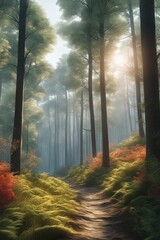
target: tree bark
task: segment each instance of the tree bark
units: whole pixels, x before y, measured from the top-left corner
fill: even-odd
[[[107,108],[106,110],[107,105],[106,96],[105,75],[105,65],[104,61],[105,57],[105,34],[104,25],[104,21],[100,21],[99,29],[100,41],[100,87],[101,101],[101,105],[102,123],[102,143],[103,157],[102,166],[104,167],[108,167],[110,166],[109,155],[109,146],[108,131],[107,112]]]
[[[17,71],[17,75],[16,90],[15,111],[14,124],[12,141],[11,152],[11,171],[17,173],[15,174],[20,174],[21,151],[22,145],[22,130],[23,110],[23,98],[24,84],[25,64],[25,43],[26,23],[26,17],[28,4],[28,0],[20,0],[19,21],[19,29],[18,46],[18,50]],[[16,142],[16,147],[15,145]]]
[[[144,135],[143,120],[141,106],[141,93],[140,80],[138,64],[137,50],[136,41],[136,37],[134,23],[133,13],[132,4],[132,0],[128,0],[128,6],[129,12],[130,24],[132,39],[133,54],[134,62],[134,72],[135,76],[136,92],[136,98],[137,110],[138,122],[139,136],[142,138],[144,138]]]
[[[83,88],[81,91],[81,112],[80,127],[80,166],[83,166]]]
[[[48,104],[47,108],[48,118],[48,159],[49,163],[48,165],[49,169],[49,173],[51,173],[51,162],[52,148],[52,130],[51,123],[51,119],[50,100],[48,96]]]
[[[89,64],[88,73],[88,83],[89,99],[89,103],[90,117],[91,133],[92,152],[92,156],[95,157],[96,157],[97,153],[96,148],[96,142],[95,125],[94,109],[93,104],[93,98],[92,81],[92,51],[91,36],[89,37],[88,46],[88,55],[89,61],[88,59]]]
[[[68,156],[68,94],[66,89],[65,91],[65,99],[66,103],[65,110],[65,168],[68,168],[69,164],[68,159],[69,161]]]
[[[155,21],[154,4],[154,0],[140,0],[140,9],[141,31],[142,57],[143,63],[143,68],[144,88],[145,108],[146,130],[146,148],[147,152],[146,159],[148,160],[152,158],[156,158],[160,159],[160,146],[159,142],[160,134],[160,116],[159,95],[159,91],[158,70],[157,61],[155,33]]]

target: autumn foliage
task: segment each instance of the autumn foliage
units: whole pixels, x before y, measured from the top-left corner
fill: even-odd
[[[10,172],[10,168],[9,164],[6,164],[1,161],[0,164],[0,208],[2,208],[9,204],[11,200],[15,197],[15,195],[13,191],[14,185],[15,187],[16,178]]]
[[[99,152],[95,158],[91,157],[88,158],[87,163],[88,167],[92,169],[94,169],[102,167],[102,152],[100,152],[100,154]]]
[[[115,150],[110,153],[110,158],[111,162],[126,161],[124,162],[132,161],[136,161],[134,160],[140,161],[144,161],[146,154],[146,150],[145,146],[137,145],[135,145],[135,146],[119,148]],[[95,158],[91,158],[91,156],[88,160],[88,166],[93,169],[100,168],[102,165],[102,154],[100,151]]]
[[[16,181],[16,179],[10,171],[10,165],[6,163],[5,163],[1,160],[0,161],[0,208],[2,208],[8,205],[10,202],[15,196],[13,189],[15,185]],[[10,152],[11,147],[10,140],[11,139],[0,138],[0,159],[2,159],[4,159],[8,152]]]
[[[116,161],[129,161],[136,160],[143,161],[145,158],[146,154],[146,150],[145,146],[137,145],[134,146],[126,148],[128,147],[126,147],[119,149],[114,150],[116,151],[111,152],[110,156],[111,160],[115,162]]]

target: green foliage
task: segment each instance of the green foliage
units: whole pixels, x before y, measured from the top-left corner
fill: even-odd
[[[75,180],[78,183],[83,185],[87,182],[85,181],[88,181],[88,177],[94,172],[94,170],[83,166],[82,167],[78,167],[72,168],[69,172],[67,176],[67,178]]]
[[[105,194],[110,195],[112,200],[116,200],[116,201],[121,207],[123,206],[125,210],[129,212],[135,227],[135,231],[141,236],[146,237],[145,240],[158,240],[160,236],[159,224],[160,218],[160,189],[159,185],[156,185],[158,181],[152,181],[158,178],[156,173],[152,174],[152,178],[145,173],[144,169],[144,163],[136,161],[133,162],[119,163],[117,167],[117,164],[105,179],[103,183],[104,191]]]
[[[75,201],[76,196],[73,190],[69,188],[68,184],[56,178],[50,177],[46,174],[43,173],[38,175],[28,174],[20,176],[17,186],[15,190],[16,194],[16,200],[7,208],[1,213],[0,224],[0,239],[5,240],[22,240],[34,239],[38,240],[45,239],[55,239],[67,236],[74,233],[74,232],[70,225],[71,221],[71,217],[76,213],[76,209],[78,205]]]
[[[130,204],[131,206],[130,211],[133,217],[134,217],[135,225],[135,229],[138,233],[144,237],[145,237],[145,240],[158,240],[160,236],[160,199],[154,199],[147,196],[138,196],[138,197],[132,200]]]
[[[102,186],[104,187],[103,193],[108,196],[110,196],[112,200],[116,201],[119,206],[124,208],[122,209],[128,212],[133,223],[134,229],[143,239],[148,240],[159,240],[160,234],[160,185],[158,180],[157,182],[158,170],[160,168],[157,168],[157,173],[153,172],[152,176],[146,174],[144,163],[145,162],[136,160],[134,161],[125,162],[123,161],[115,162],[112,166],[110,170],[102,169],[98,168],[92,169],[84,167],[78,167],[71,170],[68,177],[73,179],[82,184],[89,186],[98,184],[99,186],[103,182]]]
[[[126,183],[132,182],[134,179],[134,177],[139,170],[143,169],[143,164],[136,161],[137,162],[124,162],[120,163],[114,167],[107,177],[105,179],[103,183],[104,191],[102,191],[106,194],[112,195],[116,193],[116,191],[119,191],[124,185]]]
[[[107,174],[107,172],[106,168],[100,168],[92,169],[88,167],[85,167],[81,166],[83,167],[78,167],[71,169],[68,175],[67,174],[67,178],[75,180],[78,183],[87,186],[99,186],[103,182],[104,178]]]
[[[153,159],[153,157],[150,159],[146,159],[146,166],[148,171],[148,175],[151,182],[151,183],[160,185],[160,163],[159,159],[158,159],[154,157]]]
[[[117,200],[119,204],[125,206],[129,205],[132,200],[138,196],[145,195],[147,192],[148,186],[147,182],[132,181],[130,182],[124,182],[121,187],[121,188],[116,191],[115,192],[112,197],[112,199]]]
[[[20,237],[21,240],[36,240],[34,239],[42,240],[46,239],[49,240],[58,239],[62,237],[67,237],[65,236],[73,234],[73,231],[70,229],[63,226],[53,226],[47,225],[43,227],[39,227],[34,230],[30,232],[28,233],[30,234],[25,234]]]
[[[132,135],[127,139],[121,142],[120,145],[122,147],[129,147],[134,146],[138,144],[143,145],[145,145],[145,139],[140,138],[138,134],[136,133],[132,133]]]
[[[86,177],[85,185],[88,186],[97,186],[101,185],[104,179],[107,174],[108,170],[107,172],[106,168],[98,168],[90,172],[90,175],[89,173],[87,179]]]

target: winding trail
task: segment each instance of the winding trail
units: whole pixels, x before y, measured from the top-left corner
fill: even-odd
[[[80,201],[80,207],[78,213],[74,222],[73,227],[77,230],[78,234],[73,238],[70,239],[75,240],[139,240],[141,239],[134,235],[132,231],[131,233],[131,228],[129,224],[129,220],[127,218],[118,207],[107,198],[104,198],[98,189],[94,188],[90,188],[80,187],[70,184],[73,189],[77,191],[78,195],[78,201]]]

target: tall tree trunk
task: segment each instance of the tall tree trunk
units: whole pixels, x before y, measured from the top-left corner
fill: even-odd
[[[13,134],[11,150],[11,171],[20,174],[21,151],[22,145],[22,134],[23,104],[24,79],[25,69],[25,43],[26,23],[26,16],[28,4],[28,0],[20,0],[19,21],[19,28],[18,49],[18,54],[17,73],[16,92],[15,109],[14,126],[13,130]],[[16,147],[15,143],[17,143]]]
[[[128,5],[129,13],[130,23],[132,39],[133,52],[134,64],[135,83],[136,85],[136,98],[137,110],[138,122],[139,136],[142,138],[144,138],[144,135],[143,120],[141,106],[141,91],[140,80],[138,64],[137,50],[136,41],[136,37],[134,23],[133,11],[132,4],[132,0],[128,0]]]
[[[65,90],[65,99],[66,103],[65,110],[65,166],[67,169],[69,165],[68,160],[68,97],[67,90]]]
[[[96,157],[97,154],[96,149],[96,142],[95,125],[94,109],[93,104],[93,98],[92,81],[92,49],[91,36],[89,37],[88,46],[88,56],[89,60],[87,61],[89,61],[88,76],[88,83],[89,99],[89,103],[90,117],[91,133],[92,152],[92,156],[95,157]]]
[[[80,166],[84,165],[83,164],[83,88],[81,91],[81,111],[80,126]]]
[[[104,64],[105,56],[105,34],[104,25],[104,21],[100,21],[99,29],[100,41],[100,86],[101,102],[101,106],[102,124],[102,141],[103,159],[102,166],[104,167],[108,167],[110,166],[109,155],[109,146],[108,131],[107,112],[107,108],[106,110],[107,104],[106,99],[106,95],[105,76],[105,62]]]
[[[49,164],[48,163],[49,170],[49,174],[51,171],[51,155],[52,149],[51,151],[52,147],[52,135],[51,120],[50,105],[50,101],[48,96],[48,104],[47,108],[48,114],[48,131],[49,129],[48,136],[49,134],[48,139],[48,158]]]
[[[72,151],[72,135],[71,120],[71,109],[70,111],[71,107],[71,101],[68,101],[68,154],[69,166],[72,165],[73,154]]]
[[[156,51],[155,28],[155,21],[154,4],[154,0],[140,0],[140,8],[141,30],[141,36],[142,52],[143,68],[144,88],[145,108],[146,130],[146,148],[147,152],[146,159],[148,160],[154,158],[160,159],[160,146],[159,142],[160,136],[160,117],[159,94],[159,86],[158,75],[157,56]],[[148,161],[145,163],[147,164],[150,162]]]
[[[60,143],[57,143],[59,138],[58,137],[58,133],[59,135],[58,130],[59,132],[58,126],[59,118],[58,120],[59,116],[58,109],[57,104],[58,106],[57,99],[57,95],[55,95],[55,103],[54,101],[55,106],[53,107],[55,107],[54,116],[54,123],[55,121],[54,126],[54,172],[57,172],[59,165],[58,160],[59,156],[59,152],[57,148],[59,144]]]
[[[131,113],[131,109],[130,105],[129,92],[128,85],[128,81],[126,78],[126,106],[128,115],[128,119],[130,131],[132,134],[133,130],[132,122]]]

